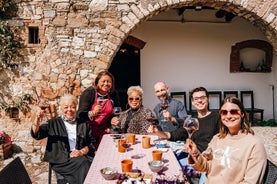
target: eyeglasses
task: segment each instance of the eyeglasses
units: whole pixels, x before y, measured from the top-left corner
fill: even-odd
[[[231,109],[230,111],[226,110],[220,110],[220,114],[223,116],[226,116],[228,113],[229,111],[231,115],[240,115],[240,112],[239,114],[240,110],[238,109]]]
[[[138,101],[142,99],[138,97],[136,98],[131,97],[127,99],[130,101]]]
[[[198,97],[193,97],[193,100],[196,101],[200,100],[204,100],[208,97],[206,96],[202,96]]]

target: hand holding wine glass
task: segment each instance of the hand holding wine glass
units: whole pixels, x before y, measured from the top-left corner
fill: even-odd
[[[119,118],[121,111],[122,113],[122,108],[120,107],[114,107],[113,110],[115,116],[112,120],[111,122],[113,126],[114,124],[114,130],[118,132],[122,131],[121,130],[120,126],[119,125],[118,116]]]

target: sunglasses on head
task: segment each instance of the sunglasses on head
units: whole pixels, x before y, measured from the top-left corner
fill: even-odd
[[[232,115],[240,115],[239,111],[240,113],[240,110],[238,109],[231,109],[230,111],[226,110],[220,110],[220,114],[224,116],[225,116],[229,113],[228,112]]]
[[[127,99],[130,101],[134,101],[132,100],[136,101],[139,101],[141,98],[138,97],[136,98],[131,97]]]

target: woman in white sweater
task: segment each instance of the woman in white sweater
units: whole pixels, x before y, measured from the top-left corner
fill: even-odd
[[[245,109],[239,99],[234,97],[227,97],[222,103],[220,110],[220,130],[218,134],[213,137],[206,150],[201,155],[198,150],[195,143],[190,139],[187,140],[186,147],[189,153],[189,163],[195,170],[207,172],[207,179],[206,184],[215,184],[219,183],[230,184],[240,184],[244,183],[255,184],[259,184],[263,183],[263,177],[266,169],[267,157],[263,142],[255,136],[253,131],[250,126]]]

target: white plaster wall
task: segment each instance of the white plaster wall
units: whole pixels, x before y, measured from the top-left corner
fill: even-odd
[[[146,42],[145,46],[141,51],[141,85],[144,90],[144,105],[152,109],[158,101],[154,94],[153,86],[156,81],[164,81],[168,84],[172,91],[189,91],[195,87],[199,86],[203,86],[210,90],[254,90],[255,98],[255,106],[265,109],[264,116],[266,120],[273,118],[272,107],[272,89],[270,85],[274,84],[276,88],[277,58],[276,50],[274,51],[273,64],[273,72],[269,73],[229,73],[229,67],[231,46],[238,42],[250,39],[259,39],[266,40],[265,36],[256,28],[244,19],[236,17],[231,24],[198,23],[184,23],[144,22],[140,26],[130,34]],[[275,100],[277,91],[275,89]]]

